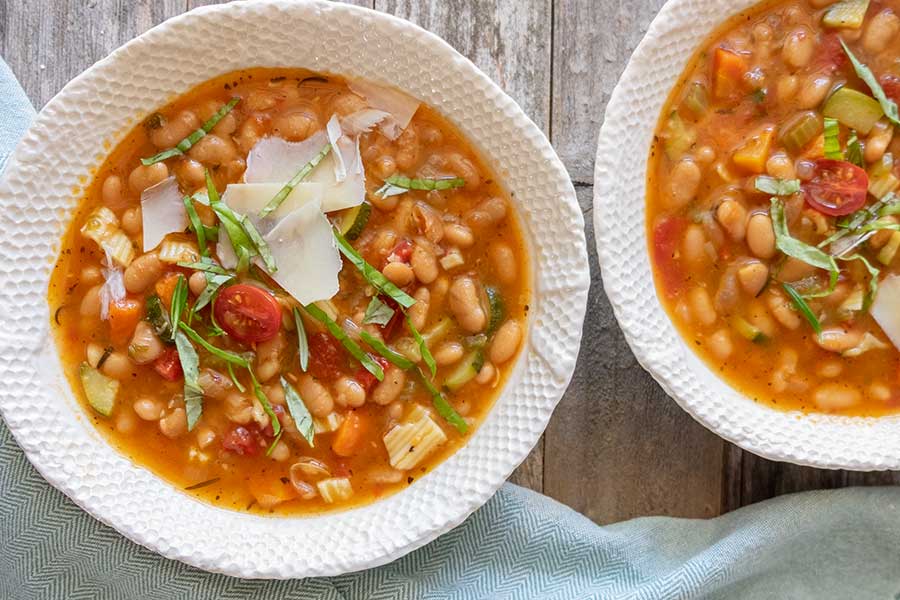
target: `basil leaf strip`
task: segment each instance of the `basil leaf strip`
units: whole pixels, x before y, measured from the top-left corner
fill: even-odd
[[[779,196],[788,196],[800,192],[801,188],[799,179],[782,179],[761,175],[756,177],[755,182],[755,189],[760,192],[767,194]]]
[[[245,357],[229,351],[221,349],[211,344],[207,341],[188,325],[183,322],[179,325],[189,338],[206,350],[206,351],[228,363],[233,364],[250,370],[250,363]]]
[[[180,262],[176,264],[181,267],[204,272],[222,275],[230,275],[230,273],[222,267],[214,262],[211,259],[207,262]]]
[[[366,309],[362,324],[375,324],[383,326],[387,324],[393,317],[395,312],[391,307],[387,305],[376,295],[371,300]]]
[[[240,224],[255,247],[256,251],[263,260],[265,266],[269,273],[273,273],[277,272],[277,266],[274,258],[267,243],[248,217],[245,215],[240,218]]]
[[[383,381],[384,377],[384,373],[382,367],[352,339],[346,333],[342,328],[323,311],[318,307],[313,304],[305,305],[305,310],[314,318],[324,324],[333,337],[340,342],[349,353],[361,363],[364,368],[375,376],[378,381]]]
[[[399,175],[393,175],[384,179],[384,185],[374,193],[382,198],[398,194],[409,190],[438,191],[462,187],[466,184],[465,179],[459,177],[435,179],[427,178],[411,178]]]
[[[169,313],[165,309],[158,295],[154,294],[146,298],[146,309],[147,319],[153,328],[156,334],[165,342],[170,343],[174,341],[172,326]]]
[[[817,335],[821,333],[822,330],[821,325],[817,318],[801,295],[790,285],[786,283],[782,283],[782,286],[789,296],[797,309],[806,319],[810,324]]]
[[[206,286],[203,290],[192,308],[192,312],[195,313],[212,302],[222,287],[235,279],[234,274],[214,274],[207,271],[206,276],[207,282]]]
[[[184,196],[182,200],[192,228],[197,238],[199,251],[202,257],[209,257],[209,251],[207,245],[206,230],[200,219],[198,214],[194,206],[190,196]]]
[[[170,312],[170,320],[173,328],[177,329],[181,316],[185,309],[187,304],[188,288],[185,277],[178,273],[176,284],[171,301]]]
[[[408,315],[404,314],[406,322],[418,346],[422,358],[428,367],[433,378],[436,374],[436,361],[428,348],[426,342],[418,331],[414,326]]]
[[[308,367],[309,351],[308,341],[301,315],[298,308],[294,307],[293,310],[293,315],[295,323],[295,327],[298,337],[298,355],[301,371],[306,372]]]
[[[839,123],[836,119],[826,117],[824,120],[824,154],[826,159],[843,160],[843,153],[841,149],[839,137],[840,130]]]
[[[259,218],[264,218],[278,208],[300,182],[307,178],[316,166],[328,155],[331,150],[330,142],[324,146],[320,152],[316,155],[295,174],[264,207],[259,213]]]
[[[149,158],[142,158],[141,161],[144,166],[148,166],[165,160],[173,157],[182,155],[214,128],[225,115],[229,113],[240,100],[240,98],[233,98],[219,110],[198,129],[182,140],[174,147],[163,151]]]
[[[830,274],[830,282],[829,289],[833,290],[837,282],[839,270],[834,258],[817,248],[792,237],[789,233],[784,212],[784,204],[779,198],[771,198],[770,213],[776,240],[776,247],[785,254],[813,266],[827,270]]]
[[[863,150],[856,131],[852,130],[847,142],[846,160],[851,163],[862,168],[865,168],[865,164],[863,158]]]
[[[293,386],[282,376],[280,381],[285,394],[285,398],[289,413],[294,421],[297,430],[307,442],[311,448],[314,447],[315,428],[313,419],[308,409],[302,399]]]
[[[414,363],[403,355],[395,351],[389,347],[383,342],[373,336],[368,332],[364,330],[360,330],[360,338],[380,355],[391,363],[404,370],[408,370],[414,366]]]
[[[415,300],[387,279],[381,272],[365,261],[362,257],[339,232],[333,229],[333,234],[337,241],[339,250],[362,274],[366,281],[374,287],[381,293],[390,297],[403,307],[408,308],[415,304]]]
[[[468,433],[468,424],[455,410],[440,391],[434,385],[429,379],[421,368],[417,368],[417,371],[420,376],[424,386],[432,397],[432,402],[439,415],[454,427],[462,434]]]
[[[886,95],[874,74],[867,66],[859,61],[843,40],[839,38],[840,42],[854,69],[858,77],[865,82],[870,89],[874,97],[879,103],[887,118],[895,125],[900,125],[900,116],[897,104]]]
[[[281,439],[283,433],[282,429],[275,437],[270,445],[267,449],[265,455],[267,457],[269,457]]]
[[[261,404],[264,410],[269,417],[273,428],[273,433],[277,436],[279,436],[282,430],[281,424],[268,399],[261,387],[252,370],[248,368],[254,392],[255,395]]]
[[[202,415],[203,405],[203,390],[199,383],[199,356],[189,340],[182,331],[176,331],[175,336],[175,343],[184,376],[184,399],[188,431],[192,430]]]
[[[872,265],[866,258],[858,254],[854,254],[846,258],[846,260],[860,260],[865,266],[870,275],[868,290],[864,297],[863,308],[863,312],[867,311],[873,302],[878,290],[878,279],[880,274],[880,270]]]

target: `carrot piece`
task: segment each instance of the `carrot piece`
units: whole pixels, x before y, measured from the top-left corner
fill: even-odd
[[[175,272],[169,272],[155,283],[155,291],[164,305],[167,309],[171,307],[172,298],[177,284],[179,273]]]
[[[260,507],[267,510],[287,501],[291,500],[297,497],[297,492],[288,480],[286,483],[278,478],[270,477],[266,478],[260,477],[254,477],[248,484],[249,491],[253,496]]]
[[[749,69],[747,62],[742,56],[721,48],[716,48],[712,62],[713,68],[713,94],[716,99],[727,99],[742,95],[744,86],[743,78]]]
[[[368,419],[364,417],[356,411],[352,411],[346,417],[339,427],[331,447],[332,451],[339,456],[348,457],[352,456],[357,452],[359,447],[362,443],[366,432],[369,428]]]
[[[768,128],[752,136],[739,148],[733,154],[732,159],[736,165],[752,173],[764,173],[774,137],[774,129]]]
[[[143,316],[143,303],[137,300],[129,298],[110,303],[109,308],[109,318],[110,336],[113,343],[120,344],[126,342],[133,333],[136,326]]]

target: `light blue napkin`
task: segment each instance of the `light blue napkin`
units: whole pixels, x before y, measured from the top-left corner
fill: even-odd
[[[97,522],[43,480],[29,464],[4,424],[0,421],[0,600],[217,600],[221,599],[324,600],[434,599],[547,600],[609,599],[664,600],[704,598],[729,599],[900,599],[900,488],[849,489],[781,497],[709,521],[647,517],[603,528],[553,500],[509,484],[462,525],[427,546],[385,567],[334,578],[285,581],[249,581],[211,574],[157,556]],[[8,67],[0,59],[0,169],[35,114],[32,107]]]

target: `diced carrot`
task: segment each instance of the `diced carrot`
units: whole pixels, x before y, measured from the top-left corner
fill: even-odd
[[[137,324],[143,316],[143,302],[130,298],[126,298],[119,301],[110,303],[109,308],[109,316],[110,336],[113,343],[118,344],[125,343],[133,333]]]
[[[338,429],[331,447],[333,452],[339,456],[348,457],[353,456],[358,450],[369,427],[368,419],[356,411],[352,411],[346,417]]]
[[[764,173],[774,137],[774,128],[767,128],[752,136],[740,147],[733,153],[732,158],[736,165],[752,173]]]
[[[165,275],[155,283],[155,291],[166,308],[171,308],[171,303],[180,273],[174,272],[170,272]]]
[[[712,77],[714,98],[721,100],[737,97],[744,94],[744,76],[749,69],[746,60],[740,55],[722,48],[716,48],[713,59],[713,73]]]
[[[254,477],[248,484],[249,490],[256,500],[257,504],[264,509],[269,509],[284,502],[296,498],[297,494],[295,489],[289,481],[283,481],[279,478],[270,476],[268,477]]]

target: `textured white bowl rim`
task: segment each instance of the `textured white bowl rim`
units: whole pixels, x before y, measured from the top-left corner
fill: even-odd
[[[900,469],[900,417],[864,418],[777,411],[750,399],[724,383],[690,350],[672,325],[658,299],[652,281],[645,229],[645,191],[647,160],[654,129],[667,96],[699,44],[724,20],[758,3],[754,0],[670,0],[655,18],[634,53],[611,96],[600,133],[595,168],[594,225],[604,287],[626,339],[640,363],[675,401],[705,427],[744,449],[769,459],[825,468],[860,470]]]
[[[25,454],[45,478],[93,516],[154,551],[204,569],[243,577],[292,578],[338,574],[381,565],[414,550],[454,527],[485,503],[538,441],[575,368],[590,280],[582,216],[569,176],[544,135],[491,80],[439,38],[406,21],[372,10],[321,1],[264,0],[204,7],[172,19],[139,36],[71,81],[42,111],[12,157],[0,186],[0,223],[9,234],[0,239],[0,369],[4,383],[0,392],[0,411]],[[76,204],[70,190],[85,183],[84,176],[101,161],[102,142],[121,139],[125,117],[134,122],[174,96],[214,75],[246,66],[304,66],[393,84],[437,107],[475,143],[516,198],[516,214],[531,249],[534,293],[524,347],[512,375],[488,417],[466,446],[404,491],[364,507],[320,516],[275,518],[244,514],[210,506],[185,495],[112,450],[86,420],[64,377],[48,329],[47,283],[61,234]],[[215,56],[213,47],[198,47],[197,41],[218,38],[237,40],[240,49]],[[302,53],[290,44],[303,39]]]

